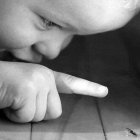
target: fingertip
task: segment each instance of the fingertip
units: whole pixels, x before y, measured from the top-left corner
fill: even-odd
[[[107,96],[108,92],[108,88],[107,87],[96,83],[90,82],[89,83],[87,87],[85,87],[85,92],[86,90],[85,95],[87,95],[95,97],[102,98],[106,96]]]
[[[70,75],[62,73],[59,73],[55,72],[55,77],[57,85],[57,88],[60,93],[64,93],[73,94],[73,93],[77,94],[86,95],[90,96],[97,97],[101,98],[107,96],[108,92],[108,88],[105,86],[101,85],[97,83],[92,82],[85,79],[80,78]]]
[[[98,93],[99,96],[97,96],[102,98],[107,96],[108,94],[108,88],[104,86],[100,86],[98,90],[99,92],[98,91],[99,95]]]

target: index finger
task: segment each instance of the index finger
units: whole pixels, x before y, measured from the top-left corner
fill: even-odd
[[[89,81],[81,78],[77,78],[77,77],[62,73],[58,72],[54,72],[54,73],[56,84],[58,91],[59,92],[63,93],[72,94],[72,93],[85,95],[99,97],[105,97],[108,93],[108,88],[99,84],[92,82]]]

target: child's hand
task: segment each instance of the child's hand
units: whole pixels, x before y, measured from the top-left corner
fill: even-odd
[[[3,108],[8,118],[13,121],[22,123],[27,122],[33,121],[37,122],[43,120],[52,119],[56,118],[60,116],[62,111],[60,98],[59,97],[58,92],[69,93],[74,93],[94,96],[98,97],[102,97],[106,95],[108,91],[107,92],[107,88],[97,84],[81,79],[65,74],[55,72],[45,67],[40,65],[27,63],[9,62],[2,62],[1,60],[0,65],[0,108]]]

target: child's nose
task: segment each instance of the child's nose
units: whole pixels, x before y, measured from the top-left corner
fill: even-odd
[[[61,51],[63,49],[67,46],[72,39],[72,36],[67,36],[67,37],[60,39],[56,39],[56,38],[52,40],[47,40],[39,41],[32,46],[32,50],[33,49],[42,55],[49,59],[53,59],[57,57]]]
[[[40,54],[44,56],[49,59],[53,59],[57,57],[59,54],[61,50],[61,43],[58,44],[57,42],[51,43],[39,42],[35,44],[32,46],[33,51],[35,51]]]
[[[60,37],[62,38],[58,37],[50,37],[49,39],[47,38],[43,38],[43,37],[40,39],[35,40],[33,43],[30,43],[24,47],[19,49],[12,49],[11,52],[16,58],[27,61],[33,62],[37,62],[37,63],[41,61],[42,57],[43,56],[44,56],[49,59],[53,59],[57,57],[62,49],[63,49],[68,45],[72,38],[72,34],[71,36],[69,35],[70,36]]]

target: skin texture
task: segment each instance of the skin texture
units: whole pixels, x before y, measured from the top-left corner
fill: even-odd
[[[131,0],[0,0],[0,51],[8,50],[16,57],[22,60],[33,62],[40,62],[43,56],[49,59],[53,59],[57,57],[62,50],[68,45],[74,35],[78,34],[79,35],[94,34],[111,30],[118,28],[126,24],[137,12],[139,8],[139,1]],[[103,97],[107,95],[108,89],[101,85],[63,73],[56,72],[38,64],[13,62],[4,62],[0,61],[0,108],[6,108],[4,110],[8,118],[13,121],[23,123],[32,121],[37,122],[43,120],[54,119],[60,116],[62,112],[61,103],[58,92],[71,94],[73,93],[99,97]]]
[[[63,48],[65,48],[70,41],[73,35],[78,34],[84,35],[85,34],[93,34],[106,31],[111,30],[118,28],[122,26],[130,20],[135,14],[138,8],[139,7],[135,4],[135,0],[81,0],[70,0],[72,1],[66,0],[29,0],[31,1],[25,0],[0,0],[0,33],[1,37],[0,39],[1,45],[4,49],[8,49],[18,58],[34,62],[39,62],[41,59],[41,55],[45,55],[47,58],[52,59],[58,56],[58,55]],[[60,29],[56,26],[46,28],[40,16],[53,22],[61,27]],[[74,28],[70,27],[73,26]]]

